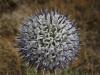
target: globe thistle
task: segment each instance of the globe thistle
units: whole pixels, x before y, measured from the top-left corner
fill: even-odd
[[[56,11],[50,11],[52,12],[45,11],[41,11],[41,12],[36,14],[36,15],[30,17],[20,28],[20,33],[18,37],[18,46],[19,44],[21,54],[29,66],[33,66],[38,70],[53,71],[57,69],[62,69],[67,68],[70,62],[74,61],[78,53],[79,47],[79,38],[77,30],[75,24],[75,22],[72,22],[68,17],[61,14]]]

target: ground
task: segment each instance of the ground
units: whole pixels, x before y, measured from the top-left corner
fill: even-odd
[[[75,20],[79,29],[80,35],[80,39],[81,43],[79,57],[78,55],[78,59],[75,63],[71,64],[71,67],[66,74],[66,72],[61,73],[63,74],[61,75],[66,75],[67,73],[70,75],[100,75],[100,37],[100,25],[99,27],[100,21],[100,0],[0,0],[0,75],[26,75],[26,67],[23,66],[23,63],[20,58],[16,48],[13,46],[16,44],[15,39],[18,33],[18,27],[23,23],[26,18],[32,15],[37,11],[35,10],[45,9],[52,10],[56,9],[58,10],[65,15],[69,15],[71,18],[71,19]]]

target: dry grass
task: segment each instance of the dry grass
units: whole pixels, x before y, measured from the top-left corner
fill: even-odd
[[[13,47],[12,49],[12,45],[10,41],[6,38],[0,38],[0,75],[22,75],[21,68],[21,63],[18,56],[17,52]]]
[[[24,19],[33,14],[34,14],[36,9],[42,9],[40,8],[46,9],[44,8],[53,9],[58,9],[62,13],[66,15],[71,15],[71,18],[76,20],[77,23],[79,28],[80,28],[80,38],[82,45],[80,51],[79,59],[73,64],[69,70],[70,71],[70,75],[100,75],[100,37],[100,25],[99,27],[100,21],[100,0],[0,0],[0,75],[7,75],[7,73],[9,73],[8,75],[25,75],[26,72],[24,72],[23,68],[22,68],[20,60],[15,48],[13,48],[12,44],[16,43],[15,42],[14,40],[18,31],[18,26],[22,23]],[[64,72],[61,74],[64,75]],[[65,75],[67,74],[66,72]]]

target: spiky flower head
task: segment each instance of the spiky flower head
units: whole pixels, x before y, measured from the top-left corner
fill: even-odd
[[[37,70],[41,70],[41,69],[49,71],[51,70],[67,68],[69,63],[75,59],[79,49],[79,38],[77,30],[74,22],[71,21],[68,17],[61,14],[55,11],[47,12],[49,11],[42,11],[42,12],[35,15],[31,17],[21,26],[20,31],[19,40],[18,42],[20,47],[20,51],[23,57],[27,62],[30,65],[34,65]]]

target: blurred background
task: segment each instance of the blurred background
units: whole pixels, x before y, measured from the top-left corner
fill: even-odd
[[[18,27],[22,24],[25,19],[26,18],[34,14],[36,9],[43,9],[47,8],[49,10],[53,9],[57,9],[60,11],[65,15],[70,15],[70,17],[76,21],[80,32],[81,47],[80,48],[79,57],[78,57],[77,61],[70,65],[70,68],[61,73],[61,75],[100,75],[100,0],[0,0],[0,75],[35,75],[34,71],[33,69],[27,70],[27,69],[24,64],[21,60],[19,56],[18,51],[14,46],[15,42],[15,38],[18,32]]]

